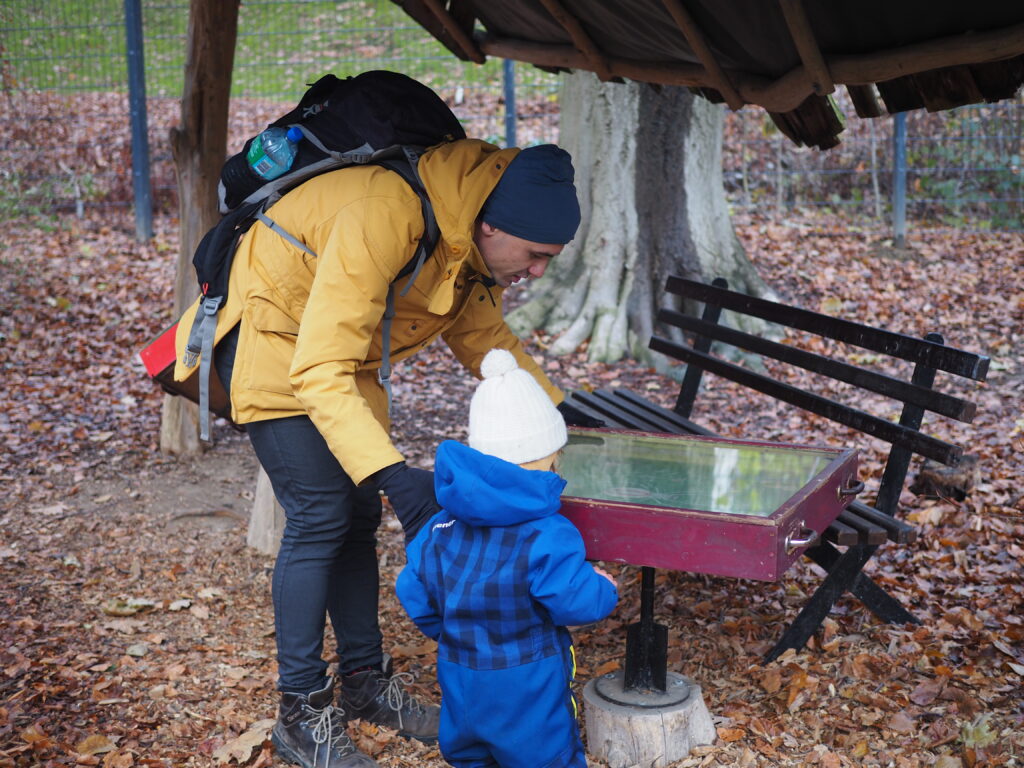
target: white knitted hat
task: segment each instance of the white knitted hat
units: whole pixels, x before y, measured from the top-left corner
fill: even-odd
[[[556,452],[567,443],[567,432],[564,419],[547,394],[530,373],[518,367],[515,357],[505,349],[491,349],[480,364],[482,378],[471,400],[469,422],[469,446],[481,452],[516,464],[521,464],[546,457]]]

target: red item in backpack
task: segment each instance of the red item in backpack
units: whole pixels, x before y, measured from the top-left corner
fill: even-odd
[[[178,323],[174,323],[141,349],[137,353],[149,377],[159,384],[165,392],[174,395],[180,395],[195,403],[199,403],[199,379],[198,368],[184,381],[174,381],[174,371],[176,359],[176,350],[175,345]],[[217,415],[230,419],[230,403],[216,372],[212,369],[210,377],[210,410]]]

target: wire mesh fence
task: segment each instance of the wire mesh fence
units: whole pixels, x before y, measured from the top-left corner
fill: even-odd
[[[939,113],[906,112],[908,204],[912,217],[950,226],[1019,230],[1024,228],[1024,170],[1021,165],[1024,146],[1024,100],[1018,95],[1016,99],[993,104],[974,105]],[[784,215],[787,211],[813,206],[881,219],[889,215],[893,190],[893,118],[848,119],[840,146],[826,152],[795,148],[775,130],[766,114],[743,110],[728,119],[724,157],[726,188],[735,207]],[[839,92],[836,99],[843,114],[854,115],[852,104]]]
[[[133,204],[124,0],[6,0],[0,6],[0,216]],[[299,98],[307,85],[329,70],[342,77],[378,67],[403,72],[433,87],[454,109],[470,135],[503,144],[507,141],[503,62],[491,59],[483,66],[461,62],[388,0],[249,0],[241,5],[230,105],[229,153]],[[764,111],[750,107],[727,116],[724,158],[727,193],[734,207],[776,217],[810,207],[883,221],[889,216],[893,182],[893,118],[849,119],[839,147],[825,152],[795,147],[776,131]],[[938,113],[913,112],[907,115],[908,209],[910,217],[958,227],[1024,230],[1024,98]],[[176,184],[167,135],[178,120],[187,42],[188,4],[185,0],[146,0],[142,3],[146,104],[153,199],[158,209],[174,209]],[[520,145],[558,140],[558,77],[521,63],[514,68],[515,141]],[[842,112],[853,116],[853,108],[837,95]]]

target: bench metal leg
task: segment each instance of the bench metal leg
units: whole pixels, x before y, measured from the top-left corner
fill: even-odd
[[[856,574],[852,584],[848,588],[878,619],[886,623],[921,623],[903,605],[861,571]],[[826,547],[821,545],[808,550],[804,553],[829,573],[843,555],[830,544]],[[877,548],[870,547],[869,558]]]
[[[896,601],[860,571],[875,552],[876,546],[851,546],[841,555],[831,544],[826,542],[805,553],[829,571],[826,577],[776,644],[765,656],[765,662],[771,662],[789,648],[800,650],[820,626],[838,599],[848,590],[854,593],[874,613],[882,620],[891,623],[920,623]]]

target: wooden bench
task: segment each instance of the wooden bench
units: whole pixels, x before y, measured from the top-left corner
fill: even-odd
[[[826,577],[768,654],[768,662],[789,648],[801,650],[845,591],[854,594],[881,620],[888,623],[920,622],[862,570],[881,544],[906,547],[916,541],[916,529],[895,515],[913,453],[952,466],[963,456],[961,448],[920,431],[925,411],[970,423],[977,408],[970,401],[932,389],[938,370],[977,381],[984,381],[990,358],[946,346],[940,333],[930,333],[920,339],[727,290],[726,282],[719,278],[710,285],[677,277],[668,278],[666,292],[705,305],[700,318],[668,307],[658,311],[657,320],[665,327],[679,328],[690,344],[654,335],[648,347],[687,365],[674,408],[665,408],[627,389],[570,392],[570,402],[589,415],[603,420],[608,427],[680,434],[715,434],[690,418],[705,371],[879,439],[890,445],[875,499],[870,503],[855,499],[805,554],[826,571]],[[901,378],[840,359],[840,354],[818,354],[719,324],[722,309],[866,350],[883,362],[902,360],[914,364],[910,377]],[[779,363],[814,373],[815,382],[843,382],[855,394],[875,393],[900,410],[899,422],[840,402],[824,393],[825,386],[804,389],[724,359],[718,352],[738,349],[781,370]],[[651,626],[653,569],[643,568],[641,623]],[[627,665],[636,666],[636,657],[650,658],[652,650],[627,648]]]

